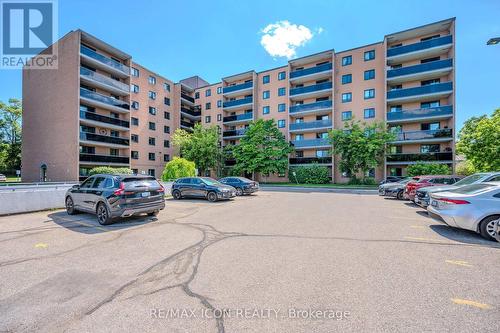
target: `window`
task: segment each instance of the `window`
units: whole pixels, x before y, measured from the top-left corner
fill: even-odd
[[[199,92],[195,92],[195,99],[199,99],[200,97],[200,93]]]
[[[155,159],[155,153],[150,153],[152,152],[148,153],[148,158],[150,161],[154,161]]]
[[[316,138],[319,139],[328,139],[328,132],[323,132],[319,133],[316,133]]]
[[[222,114],[217,114],[217,121],[222,121]]]
[[[364,61],[369,61],[375,59],[375,50],[372,50],[364,52]]]
[[[280,72],[278,74],[278,80],[282,80],[286,79],[286,72],[284,71]]]
[[[164,133],[165,133],[169,134],[170,132],[170,127],[166,125],[164,125]]]
[[[222,87],[217,87],[217,94],[221,94],[223,90]]]
[[[170,84],[169,84],[165,82],[164,84],[163,82],[163,86],[164,90],[170,92]]]
[[[85,146],[80,146],[80,153],[85,154],[95,154],[95,147]]]
[[[423,59],[420,62],[421,64],[426,63],[437,61],[441,60],[440,59],[440,57],[438,56],[436,57],[435,57]]]
[[[136,101],[132,101],[131,105],[133,109],[138,110],[139,108],[139,102]]]
[[[285,103],[281,103],[279,104],[278,105],[278,112],[285,112],[286,110],[286,105]]]
[[[283,120],[278,120],[278,128],[284,128],[286,124],[285,120],[281,119]]]
[[[164,114],[164,119],[170,119],[170,112],[165,111]]]
[[[429,85],[438,84],[440,83],[440,79],[439,78],[437,79],[433,79],[429,80],[421,81],[421,86],[425,86]]]
[[[132,125],[137,126],[139,125],[139,119],[134,117],[131,117],[131,121]]]
[[[137,143],[139,142],[139,136],[136,134],[131,134],[131,141]]]
[[[286,88],[284,87],[280,87],[282,88],[278,88],[278,96],[285,96],[286,94]]]
[[[392,154],[401,154],[402,152],[402,146],[400,145],[391,145],[393,146],[389,146],[389,153]]]
[[[352,100],[352,93],[348,92],[350,93],[342,93],[342,103],[351,102]]]
[[[212,103],[208,102],[205,104],[205,109],[208,110],[212,109],[211,108],[211,104]]]
[[[421,108],[432,108],[439,107],[440,105],[440,101],[432,101],[428,102],[425,102],[421,103]]]
[[[153,137],[149,137],[148,141],[149,145],[153,145],[154,147],[155,143],[155,138]]]
[[[438,33],[437,35],[433,35],[428,37],[425,37],[420,39],[421,41],[425,41],[437,38],[441,37],[440,36]]]
[[[134,159],[139,159],[139,152],[137,151],[131,151],[131,158]]]
[[[395,106],[391,106],[389,112],[398,112],[402,111],[402,105],[393,105]]]
[[[139,93],[139,86],[134,84],[131,84],[131,92],[135,93]]]
[[[373,69],[369,70],[368,70],[364,72],[364,80],[370,80],[375,78],[375,70]]]
[[[345,111],[343,112],[342,113],[342,120],[344,121],[353,119],[352,118],[352,111]]]
[[[217,106],[218,108],[222,107],[222,100],[217,100]]]
[[[148,169],[148,175],[151,176],[155,177],[155,169]]]
[[[156,130],[156,124],[153,122],[149,122],[149,126],[148,126],[150,130]]]
[[[352,83],[352,74],[345,74],[347,75],[342,75],[342,84],[347,84]]]
[[[150,91],[149,90],[148,95],[150,99],[155,100],[156,98],[156,92]]]
[[[110,136],[115,137],[119,137],[119,132],[115,130],[110,130]]]
[[[364,90],[364,99],[370,99],[375,97],[375,89],[366,89],[368,90]]]
[[[119,114],[114,112],[110,112],[110,116],[113,118],[118,119],[120,119],[120,115]]]
[[[164,162],[169,162],[170,160],[170,155],[168,154],[164,154]]]
[[[168,106],[170,105],[170,98],[166,97],[164,97],[164,104]]]
[[[170,147],[170,143],[169,140],[164,140],[163,144],[165,148],[169,148]]]
[[[210,123],[211,121],[211,116],[205,116],[205,123]]]
[[[350,55],[348,56],[342,57],[342,66],[344,66],[351,65],[352,63],[352,56]]]
[[[131,67],[130,70],[130,74],[135,77],[139,77],[139,70],[137,68]]]
[[[330,155],[329,150],[317,150],[316,153],[316,157],[320,158],[323,157],[329,157]]]
[[[154,107],[150,107],[152,106],[148,107],[149,113],[152,115],[156,115],[156,108]]]
[[[206,91],[205,89],[205,96],[207,97],[211,96],[211,89],[207,89]]]
[[[397,90],[402,89],[402,85],[400,84],[398,85],[391,85],[389,89],[389,90],[393,91],[391,90]]]
[[[420,150],[421,153],[427,153],[440,152],[440,145],[438,144],[430,144],[426,145],[421,145]]]
[[[402,168],[398,168],[392,167],[394,168],[390,168],[389,171],[390,176],[402,176]]]
[[[156,84],[156,78],[153,76],[149,76],[148,79],[149,84],[154,85]]]
[[[270,107],[268,106],[264,106],[263,109],[263,114],[269,114],[270,112]]]
[[[270,97],[270,91],[266,90],[268,91],[264,91],[263,94],[263,99],[269,99]]]
[[[440,129],[440,124],[439,122],[436,122],[432,123],[425,123],[421,124],[421,130],[436,130]]]
[[[369,109],[364,109],[364,117],[365,119],[370,118],[374,118],[375,116],[375,109],[373,108],[367,108]]]
[[[270,77],[269,75],[265,75],[264,77],[263,75],[262,82],[264,84],[266,84],[270,82]]]
[[[375,176],[375,168],[372,168],[368,170],[365,173],[365,177],[369,177],[374,178]]]

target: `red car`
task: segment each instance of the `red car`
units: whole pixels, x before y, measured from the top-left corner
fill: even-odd
[[[404,191],[403,197],[412,201],[414,201],[415,196],[417,190],[424,187],[433,186],[451,185],[461,179],[461,178],[457,176],[447,175],[427,175],[423,176],[419,176],[419,181],[411,181],[406,184]]]

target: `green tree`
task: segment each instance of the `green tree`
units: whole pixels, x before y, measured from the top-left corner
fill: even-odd
[[[464,161],[460,161],[456,166],[456,174],[459,175],[466,176],[474,174],[476,171],[474,167],[470,161],[466,160]]]
[[[363,177],[371,169],[376,167],[382,163],[385,151],[386,144],[395,139],[395,135],[387,130],[386,126],[381,122],[375,122],[368,125],[359,121],[353,120],[344,124],[344,129],[334,129],[330,131],[329,138],[332,145],[332,152],[340,157],[340,169],[344,172],[350,173],[352,179],[356,179],[356,175],[362,173]]]
[[[219,146],[219,136],[217,126],[208,127],[204,127],[200,124],[196,124],[192,133],[190,133],[182,129],[177,129],[172,136],[174,146],[179,148],[181,156],[190,161],[194,162],[200,174],[204,174],[208,170],[218,168],[221,158],[221,149]]]
[[[329,183],[330,181],[328,169],[326,166],[321,166],[317,164],[313,164],[309,166],[292,167],[289,171],[288,177],[290,182],[297,182],[303,184],[322,184]]]
[[[407,167],[407,173],[409,177],[424,175],[446,175],[451,173],[450,167],[445,164],[431,163],[426,163],[418,162]]]
[[[0,170],[4,169],[12,172],[13,170],[20,169],[21,163],[21,135],[22,105],[21,101],[17,99],[12,98],[6,103],[0,101]]]
[[[284,174],[288,168],[288,156],[293,150],[283,133],[278,128],[274,120],[264,120],[260,119],[251,123],[238,145],[227,147],[235,161],[233,172],[240,174],[244,172],[253,174],[257,172],[267,176],[271,174]]]
[[[491,117],[484,115],[480,117],[473,117],[467,120],[458,135],[458,141],[456,146],[458,154],[463,154],[478,172],[496,171],[500,170],[500,108],[494,111]]]
[[[132,170],[128,168],[123,167],[119,168],[110,167],[106,166],[100,166],[102,167],[97,167],[93,168],[89,171],[89,175],[102,174],[132,174]]]
[[[195,176],[195,163],[179,157],[174,157],[173,160],[169,161],[165,166],[164,170],[162,174],[162,180],[167,181],[174,180],[183,177],[191,177]]]

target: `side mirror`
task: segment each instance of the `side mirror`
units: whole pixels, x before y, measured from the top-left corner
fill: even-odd
[[[77,185],[73,185],[72,188],[73,189],[79,189],[80,187],[80,185],[76,184]]]

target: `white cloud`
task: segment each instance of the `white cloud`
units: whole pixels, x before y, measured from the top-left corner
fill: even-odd
[[[303,25],[299,25],[293,24],[286,20],[266,25],[266,27],[260,31],[263,34],[261,38],[261,44],[270,55],[274,57],[285,57],[289,59],[296,55],[296,49],[301,46],[305,45],[308,41],[312,39],[315,34],[319,34],[323,32],[322,28],[316,29],[316,32],[311,31],[309,28]]]

